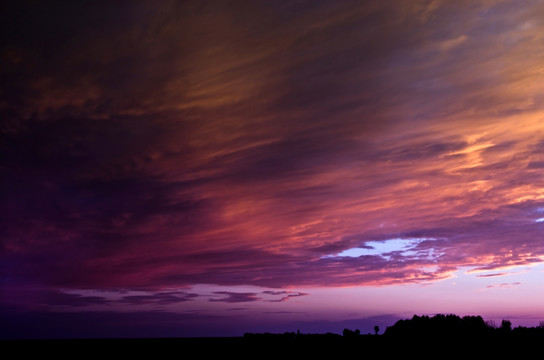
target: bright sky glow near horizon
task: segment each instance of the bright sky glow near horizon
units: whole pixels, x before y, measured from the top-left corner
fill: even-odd
[[[244,332],[341,332],[345,327],[370,332],[416,314],[449,313],[480,316],[497,323],[508,318],[514,325],[537,326],[544,318],[544,79],[544,0],[200,1],[4,1],[1,13],[0,166],[0,338],[83,337],[241,336]]]

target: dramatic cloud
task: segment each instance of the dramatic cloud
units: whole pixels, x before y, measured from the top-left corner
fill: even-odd
[[[194,306],[195,311],[234,302],[284,305],[313,298],[295,289],[424,284],[452,278],[461,270],[482,282],[516,267],[528,268],[544,262],[544,88],[544,22],[544,4],[539,1],[396,1],[212,1],[208,2],[167,0],[154,2],[8,2],[1,13],[0,88],[0,260],[2,304],[24,308],[71,306]],[[249,290],[193,292],[199,285],[253,287]],[[93,295],[90,291],[129,291],[125,297],[110,298]]]

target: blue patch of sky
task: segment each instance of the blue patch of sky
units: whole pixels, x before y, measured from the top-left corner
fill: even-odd
[[[422,250],[415,248],[418,244],[424,241],[437,240],[433,238],[393,238],[383,241],[368,241],[362,246],[347,249],[341,252],[331,255],[324,256],[324,258],[337,257],[358,257],[366,255],[377,255],[386,258],[390,258],[392,253],[399,253],[405,256],[417,256],[429,258],[435,257],[438,255],[434,249],[428,249]]]

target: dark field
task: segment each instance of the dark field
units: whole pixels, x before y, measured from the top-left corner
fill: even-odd
[[[9,358],[22,358],[27,355],[54,356],[58,358],[71,358],[110,357],[114,356],[152,358],[156,359],[167,358],[221,358],[233,356],[256,359],[280,356],[284,358],[308,358],[308,356],[340,358],[346,357],[353,358],[401,358],[405,356],[417,356],[421,358],[447,358],[451,357],[462,358],[503,358],[538,357],[544,344],[544,338],[531,336],[523,337],[504,337],[500,336],[478,337],[424,337],[412,336],[400,338],[381,335],[361,335],[349,338],[332,334],[315,335],[269,334],[255,334],[251,336],[216,338],[176,338],[154,339],[83,339],[61,340],[12,340],[0,342],[4,353],[12,354]]]
[[[443,315],[439,314],[432,317],[414,315],[413,319],[401,320],[386,329],[384,335],[370,335],[360,335],[358,330],[345,329],[342,335],[330,333],[322,334],[285,333],[281,334],[263,333],[247,333],[239,337],[164,338],[35,340],[12,340],[0,342],[3,351],[17,358],[39,354],[44,356],[51,355],[60,358],[98,357],[113,356],[155,358],[219,358],[235,356],[245,358],[269,358],[273,357],[292,358],[324,357],[333,359],[374,357],[399,358],[406,356],[418,356],[418,358],[536,358],[540,357],[544,343],[544,324],[534,328],[519,327],[512,329],[510,321],[504,320],[499,328],[485,323],[481,316],[469,316]]]

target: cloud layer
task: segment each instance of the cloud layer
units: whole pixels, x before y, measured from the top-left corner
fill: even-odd
[[[7,5],[0,22],[5,39],[2,47],[0,123],[0,229],[3,302],[14,304],[30,288],[52,288],[47,304],[91,304],[100,298],[59,295],[58,289],[172,289],[200,284],[255,285],[281,289],[306,286],[392,285],[444,279],[460,268],[499,273],[505,268],[535,264],[544,261],[544,180],[543,37],[544,6],[540,2],[486,1],[443,1],[295,2],[148,2],[33,4],[22,1]],[[217,292],[210,301],[244,303],[271,296],[278,302],[305,294],[280,290],[276,293]],[[196,293],[164,293],[127,296],[123,301],[134,304],[190,301]],[[375,249],[357,257],[339,256],[343,251],[356,248]],[[413,242],[407,247],[375,250],[398,240]]]

